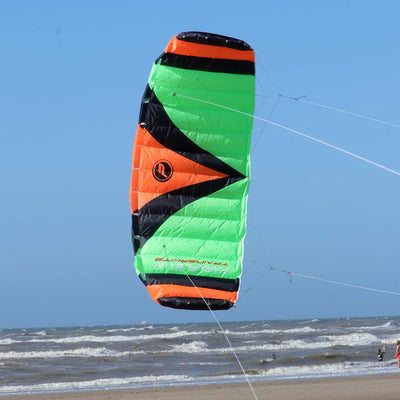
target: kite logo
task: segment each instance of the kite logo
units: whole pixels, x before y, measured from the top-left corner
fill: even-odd
[[[166,160],[159,160],[153,165],[152,172],[153,176],[157,181],[161,182],[165,182],[169,180],[172,177],[173,173],[173,168],[170,162]]]

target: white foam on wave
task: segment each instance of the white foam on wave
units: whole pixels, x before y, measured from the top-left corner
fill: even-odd
[[[94,343],[123,342],[127,342],[132,341],[136,342],[163,339],[171,339],[188,337],[193,336],[200,337],[215,334],[214,330],[207,329],[200,331],[193,331],[181,330],[177,327],[171,327],[168,332],[162,333],[153,333],[134,335],[109,335],[105,336],[91,335],[83,335],[69,336],[61,338],[56,338],[52,337],[45,331],[40,331],[35,333],[36,336],[41,336],[41,338],[34,337],[19,339],[12,339],[8,338],[4,339],[0,339],[0,345],[6,345],[18,343],[45,343],[74,344],[83,342]],[[254,337],[260,335],[283,334],[303,334],[322,331],[324,330],[313,328],[309,326],[305,326],[300,328],[282,329],[265,329],[249,331],[223,330],[228,336],[239,336]],[[149,330],[150,326],[144,327],[134,327],[109,329],[105,331],[108,333],[128,333]]]
[[[18,341],[8,338],[4,339],[1,339],[0,341],[0,345],[7,345],[12,344],[17,342]]]
[[[120,388],[132,386],[137,387],[145,387],[158,386],[172,384],[177,384],[177,382],[183,382],[191,380],[187,375],[165,375],[157,376],[152,375],[148,376],[139,377],[119,378],[99,379],[90,381],[74,382],[47,383],[28,385],[16,385],[0,386],[0,394],[5,394],[22,393],[26,394],[30,393],[63,391],[82,390],[107,389],[116,388]]]
[[[143,327],[139,328],[132,327],[130,328],[122,328],[108,329],[104,332],[110,333],[121,332],[125,332],[140,331],[145,329],[147,329]]]
[[[144,351],[134,351],[120,352],[114,351],[103,347],[101,348],[80,348],[72,350],[39,351],[21,352],[12,351],[8,352],[0,352],[0,359],[23,359],[46,358],[53,358],[76,357],[119,357],[135,355],[140,354],[144,354]]]
[[[300,339],[284,340],[279,343],[261,343],[255,342],[247,345],[235,346],[235,350],[239,352],[265,352],[296,349],[301,350],[307,350],[329,348],[337,346],[378,345],[383,341],[374,335],[367,333],[353,333],[345,335],[326,335],[320,336],[313,341],[309,341]],[[60,358],[67,357],[121,357],[141,354],[152,353],[152,351],[133,351],[117,352],[103,347],[95,348],[83,347],[78,349],[68,350],[41,351],[21,352],[14,351],[4,352],[0,352],[0,359]],[[177,345],[166,346],[165,350],[158,349],[155,353],[171,353],[175,352],[186,353],[226,353],[231,352],[230,347],[210,348],[205,341],[196,340],[188,343],[184,343]],[[394,341],[394,338],[387,338],[387,342]],[[166,336],[172,337],[176,337],[174,333]],[[164,338],[165,334],[160,336]]]
[[[384,324],[373,326],[364,326],[356,328],[356,329],[361,330],[369,330],[367,331],[374,330],[394,330],[398,331],[399,330],[399,326],[395,323],[392,321],[390,321]],[[355,329],[354,327],[350,329]]]
[[[317,319],[311,319],[313,320],[300,321],[299,324],[305,324],[318,322],[321,320]]]
[[[180,329],[178,326],[175,326],[170,328],[169,327],[170,331],[178,332]]]
[[[151,330],[155,328],[151,325],[147,325],[145,326],[136,327],[122,328],[116,328],[104,330],[108,333],[121,332],[133,332],[138,331]]]
[[[289,379],[305,379],[329,377],[357,376],[366,375],[392,374],[395,361],[396,360],[385,362],[344,362],[333,364],[313,365],[291,366],[284,367],[282,366],[271,368],[272,363],[268,363],[268,368],[256,370],[250,377],[251,381],[267,381]],[[226,382],[243,382],[246,378],[242,375],[227,374],[216,377],[208,377],[208,384],[215,382],[221,383]],[[201,378],[202,380],[207,378]]]
[[[241,336],[245,335],[247,337],[252,336],[274,334],[296,334],[318,332],[323,332],[323,329],[318,329],[307,326],[299,328],[281,329],[265,329],[249,331],[244,332],[240,331],[234,331],[227,329],[224,330],[225,333],[231,336]]]
[[[357,332],[343,335],[326,335],[320,336],[318,338],[328,342],[332,345],[354,346],[361,345],[368,345],[380,343],[380,339],[376,336],[369,333],[364,333]]]
[[[353,334],[337,335],[324,335],[317,337],[314,341],[296,340],[290,340],[282,341],[278,346],[279,348],[290,349],[310,349],[327,348],[337,346],[348,346],[373,345],[381,343],[381,340],[376,336],[371,334],[365,333],[351,333]],[[276,349],[276,344],[274,347],[268,349]]]
[[[398,340],[400,340],[400,334],[396,333],[398,334],[382,335],[381,341],[384,342],[389,343],[393,343],[393,347],[395,347]]]
[[[42,331],[34,332],[33,335],[42,336],[47,336],[47,332],[44,330],[40,330]]]
[[[208,335],[210,331],[177,331],[179,332],[160,333],[140,335],[135,335],[129,336],[121,335],[99,336],[93,335],[71,336],[63,338],[53,338],[39,339],[17,340],[11,340],[7,343],[3,344],[20,343],[43,343],[47,342],[52,343],[77,343],[84,342],[97,343],[120,342],[133,342],[153,340],[164,339],[171,339],[187,337]]]
[[[0,344],[6,345],[18,343],[45,343],[74,344],[83,342],[94,343],[125,342],[136,342],[163,339],[167,340],[194,336],[199,337],[215,334],[214,330],[207,329],[200,331],[194,331],[180,330],[176,327],[171,327],[166,333],[153,333],[133,335],[109,335],[105,336],[91,335],[83,335],[69,336],[61,338],[56,338],[52,337],[45,331],[36,332],[35,336],[43,336],[40,338],[34,337],[19,339],[0,339]],[[248,331],[224,330],[225,333],[230,336],[238,336],[255,337],[259,335],[284,334],[303,334],[324,331],[307,326],[299,328],[283,329],[265,329]],[[150,327],[137,327],[109,329],[105,332],[110,333],[128,333],[148,330]]]
[[[193,361],[189,364],[192,366],[216,366],[227,365],[230,363],[228,362],[219,362],[221,361],[215,362],[205,362],[197,361]],[[178,364],[187,367],[188,363],[186,362],[182,362]]]
[[[208,345],[205,342],[201,341],[192,341],[192,342],[179,345],[172,346],[171,350],[169,351],[175,352],[192,353],[196,353],[203,352],[208,349]]]
[[[262,376],[274,378],[305,378],[329,376],[349,376],[369,374],[392,373],[395,361],[379,362],[350,362],[330,363],[319,365],[311,365],[293,366],[269,368],[268,370],[262,371],[260,375]]]
[[[382,341],[374,335],[365,333],[352,333],[354,334],[340,335],[330,335],[320,336],[313,341],[309,341],[300,339],[284,340],[279,343],[248,344],[248,345],[235,346],[235,350],[239,352],[245,352],[270,351],[275,352],[281,350],[289,350],[293,349],[302,350],[307,350],[329,348],[336,346],[346,346],[371,345],[379,345]],[[220,348],[209,348],[208,346],[204,346],[197,348],[192,348],[193,345],[189,344],[185,344],[177,346],[173,346],[164,352],[170,352],[177,351],[190,353],[194,351],[208,353],[224,353],[231,352],[231,350],[228,346]],[[196,341],[191,343],[205,343]]]

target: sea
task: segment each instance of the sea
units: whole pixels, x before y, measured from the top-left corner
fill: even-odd
[[[146,388],[224,383],[266,381],[398,373],[397,361],[393,357],[397,340],[400,340],[400,317],[376,317],[371,318],[321,319],[278,321],[226,322],[221,324],[222,329],[215,323],[155,324],[142,323],[137,325],[73,327],[30,329],[0,329],[0,397],[18,394],[127,388]],[[386,349],[383,361],[378,361],[377,352],[385,343]]]

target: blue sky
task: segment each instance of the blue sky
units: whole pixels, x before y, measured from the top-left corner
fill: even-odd
[[[213,321],[209,313],[164,309],[152,301],[134,272],[130,230],[129,190],[132,149],[141,98],[153,60],[160,55],[170,38],[179,32],[191,30],[208,31],[244,39],[256,50],[258,99],[256,114],[346,149],[399,171],[400,130],[284,98],[276,98],[279,93],[325,104],[399,124],[400,60],[399,2],[393,1],[207,1],[198,2],[70,1],[37,1],[0,2],[1,73],[0,78],[0,161],[1,167],[0,206],[0,328],[160,322],[164,323]],[[236,309],[216,313],[220,321],[391,315],[397,315],[400,297],[304,279],[269,270],[271,266],[307,275],[399,292],[400,229],[399,225],[400,177],[278,128],[255,121],[245,259],[241,293]]]

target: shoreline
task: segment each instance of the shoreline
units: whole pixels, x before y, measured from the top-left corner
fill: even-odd
[[[279,400],[319,400],[323,399],[336,400],[398,400],[400,396],[400,374],[395,372],[390,374],[324,378],[299,379],[251,382],[258,399]],[[221,384],[167,387],[145,388],[110,389],[79,391],[19,394],[8,394],[0,395],[0,399],[21,400],[118,400],[138,399],[149,400],[153,399],[162,400],[229,400],[237,398],[242,399],[255,399],[250,386],[246,383],[227,383]]]

